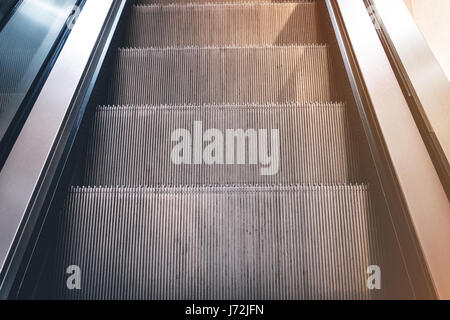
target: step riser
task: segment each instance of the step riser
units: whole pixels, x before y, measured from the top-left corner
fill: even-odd
[[[282,190],[250,188],[239,190],[210,189],[142,190],[74,190],[69,197],[57,241],[59,245],[57,283],[61,284],[57,297],[91,299],[355,299],[371,298],[366,286],[366,270],[369,265],[380,264],[378,253],[370,250],[376,243],[376,236],[370,233],[374,228],[366,187],[296,187]],[[69,264],[81,267],[82,277],[81,290],[68,291],[65,287],[67,276],[64,272]]]
[[[99,186],[180,185],[271,183],[281,184],[310,183],[349,183],[358,181],[358,157],[349,127],[346,108],[342,105],[313,105],[308,107],[285,106],[225,107],[216,106],[202,107],[151,107],[121,108],[117,107],[101,108],[96,115],[87,159],[86,184]],[[212,164],[206,160],[209,153],[204,150],[211,143],[212,138],[207,139],[198,149],[195,142],[202,140],[193,127],[201,123],[203,130],[199,131],[204,136],[208,129],[218,129],[223,138],[223,143],[216,144],[217,148],[223,151],[222,161],[216,158],[219,164]],[[255,138],[251,144],[247,139],[243,152],[237,151],[238,139],[235,140],[235,150],[228,146],[227,129],[255,130]],[[184,147],[182,154],[191,154],[187,161],[177,165],[172,154],[175,146],[179,145],[182,139],[190,140],[192,147]],[[186,138],[179,136],[172,136],[177,129],[187,129],[190,135]],[[259,137],[259,129],[267,129],[267,135]],[[234,152],[234,162],[227,162],[227,157]],[[245,158],[245,164],[238,164],[237,156]],[[274,140],[275,134],[273,130],[277,130],[280,140]],[[264,155],[268,156],[270,161],[266,161]],[[254,157],[251,163],[250,154]]]
[[[135,49],[119,50],[118,57],[110,89],[109,104],[125,105],[123,104],[149,104],[153,105],[166,104],[174,105],[187,104],[197,105],[206,104],[290,103],[339,101],[332,73],[331,61],[328,46],[309,46],[307,47],[266,48],[191,49],[177,50],[141,50]]]
[[[237,5],[190,5],[160,6],[143,6],[134,7],[130,20],[130,24],[124,45],[128,47],[167,47],[214,46],[287,45],[321,43],[325,41],[320,32],[318,11],[316,3],[298,4],[291,3],[287,4],[247,4]]]

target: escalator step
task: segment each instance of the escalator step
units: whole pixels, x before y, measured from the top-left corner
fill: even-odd
[[[0,51],[0,93],[14,93],[20,90],[24,90],[23,86],[29,81],[31,82],[34,78],[24,78],[29,72],[30,65],[35,53],[32,49],[24,50],[21,49],[17,50],[12,50],[4,49]]]
[[[325,45],[312,45],[306,46],[272,47],[198,48],[172,49],[119,49],[113,77],[110,84],[108,104],[123,105],[132,105],[149,104],[153,105],[168,104],[172,105],[187,104],[199,105],[204,104],[288,103],[340,101],[335,85],[329,48]]]
[[[296,186],[260,187],[145,188],[104,189],[90,188],[73,188],[69,195],[61,220],[58,236],[57,269],[54,274],[57,298],[86,299],[351,299],[372,298],[366,287],[367,266],[379,263],[378,236],[366,186]],[[71,265],[81,269],[81,290],[68,290],[66,286],[66,268]]]
[[[202,46],[235,46],[258,45],[284,45],[318,43],[326,42],[320,31],[317,3],[305,2],[307,3],[246,3],[220,4],[212,3],[208,5],[200,4],[164,6],[166,5],[135,6],[132,11],[129,28],[125,40],[125,47],[179,47]]]
[[[200,4],[223,3],[227,4],[228,3],[309,3],[316,2],[316,0],[134,0],[134,3],[138,5],[164,4],[168,5],[175,4],[187,4],[185,5],[194,4]]]
[[[9,105],[11,100],[13,99],[13,95],[12,94],[4,93],[0,93],[0,114],[2,114],[6,110],[8,105]],[[1,122],[1,118],[0,120]]]
[[[175,106],[99,107],[95,117],[86,163],[85,185],[108,186],[131,186],[227,184],[242,183],[246,184],[275,183],[295,184],[300,183],[358,183],[359,165],[357,147],[353,142],[348,121],[347,108],[342,104],[313,104],[309,105],[191,106]],[[252,138],[233,139],[228,133],[240,133],[253,134]],[[174,134],[176,129],[187,129],[183,137]],[[183,139],[185,143],[183,150],[173,148]],[[243,141],[243,151],[238,150],[239,141]],[[214,153],[207,145],[218,147]],[[214,137],[208,135],[213,133],[209,129],[215,129]],[[234,147],[227,144],[234,140]],[[239,165],[238,155],[243,157]]]
[[[11,106],[15,109],[12,111],[15,111],[25,95],[26,94],[16,93],[0,93],[0,114],[9,111],[9,107]],[[3,125],[1,117],[0,119],[0,127],[3,128],[7,124]],[[9,122],[10,120],[11,119],[6,120]]]

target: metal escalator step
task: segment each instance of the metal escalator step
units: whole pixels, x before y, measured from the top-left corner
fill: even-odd
[[[125,47],[175,47],[206,46],[235,46],[258,45],[286,45],[316,43],[322,43],[326,41],[321,34],[317,4],[312,2],[304,3],[260,3],[208,4],[175,5],[167,6],[163,5],[135,6],[132,11],[129,28],[125,40]]]
[[[233,3],[312,3],[317,1],[315,0],[134,0],[134,3],[138,5],[164,4],[167,5],[182,4],[186,5],[193,4],[205,4],[226,3],[224,4]]]
[[[24,78],[29,70],[32,59],[35,53],[32,49],[26,50],[16,49],[12,50],[4,49],[0,49],[0,92],[5,93],[14,93],[19,90],[23,91],[25,89],[21,87],[28,81],[33,81],[28,74],[28,78]]]
[[[310,45],[308,46],[271,47],[248,47],[164,49],[119,49],[112,79],[110,84],[108,104],[124,105],[129,104],[137,105],[142,104],[158,105],[163,104],[224,104],[314,102],[340,101],[333,78],[333,72],[329,48],[325,45]]]
[[[258,183],[292,184],[301,183],[359,183],[359,165],[357,147],[350,131],[347,110],[344,104],[312,104],[308,105],[193,106],[118,106],[98,107],[94,121],[86,162],[87,167],[84,184],[100,186],[181,185],[193,185],[233,183],[253,184]],[[176,133],[176,129],[187,129],[183,138]],[[182,140],[186,143],[182,150],[175,148]],[[241,133],[242,140],[231,136]],[[244,133],[249,134],[251,138],[245,139]],[[234,141],[234,147],[227,144]],[[239,141],[243,142],[241,151]]]
[[[11,93],[0,93],[0,132],[7,129],[7,128],[11,123],[11,117],[16,113],[19,106],[26,94],[21,92]]]
[[[276,187],[233,187],[104,189],[92,188],[73,188],[68,198],[58,232],[57,268],[54,274],[57,298],[76,299],[356,299],[372,298],[366,286],[366,267],[379,264],[378,236],[374,231],[375,222],[366,186],[280,186]],[[81,290],[67,290],[65,269],[71,265],[81,269]]]
[[[13,100],[15,96],[14,94],[6,93],[0,93],[0,114],[2,114],[6,110],[9,105]]]

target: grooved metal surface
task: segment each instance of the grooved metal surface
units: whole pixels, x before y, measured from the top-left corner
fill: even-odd
[[[321,36],[317,4],[308,2],[304,3],[264,3],[202,4],[176,5],[168,6],[164,5],[134,6],[131,15],[129,28],[125,38],[125,47],[178,47],[201,46],[229,46],[264,45],[286,45],[316,43],[322,43],[325,39]]]
[[[14,50],[0,49],[0,57],[4,57],[0,61],[0,92],[5,93],[15,93],[19,89],[24,90],[24,88],[21,88],[21,81],[24,81],[23,77],[26,75],[27,70],[35,52],[31,49],[22,49]]]
[[[60,264],[54,277],[59,297],[89,299],[352,299],[370,298],[370,294],[366,287],[366,269],[368,265],[379,264],[373,216],[366,186],[293,186],[289,187],[216,187],[188,188],[129,188],[119,189],[73,188],[68,198],[57,241],[58,247],[57,257]],[[70,265],[78,265],[82,272],[81,290],[67,291],[65,269]]]
[[[17,94],[5,93],[0,93],[0,113],[5,112],[9,109],[8,108],[12,102],[16,101],[21,98],[21,95]],[[0,118],[0,122],[1,124],[1,120]]]
[[[300,0],[294,1],[296,0],[134,0],[134,3],[140,5],[162,4],[166,5],[181,4],[185,5],[194,4],[207,4],[226,3],[224,4],[231,3],[288,3],[304,3],[317,2],[314,0]]]
[[[367,268],[371,265],[383,266],[379,222],[371,204],[368,185],[361,184],[358,144],[352,133],[347,107],[341,102],[329,47],[321,43],[321,26],[315,1],[289,3],[285,1],[137,0],[134,8],[123,48],[118,51],[104,106],[98,107],[95,113],[85,161],[84,185],[98,187],[72,187],[59,219],[55,269],[51,276],[55,297],[69,299],[364,299],[376,297],[366,288]],[[243,140],[244,163],[227,163],[227,130],[239,130],[253,137]],[[170,156],[181,138],[173,132],[188,134],[189,164],[175,164]],[[81,271],[81,290],[66,290],[67,266],[78,265]],[[279,153],[278,170],[272,175],[263,175],[261,170],[274,164],[261,161],[261,155],[273,155],[277,149]],[[211,143],[219,141],[223,139],[222,147],[214,151],[215,161],[208,163],[204,156]],[[279,150],[271,138],[275,131],[279,136]],[[222,158],[217,158],[217,150],[223,150]],[[215,136],[205,138],[212,128]]]
[[[241,183],[245,184],[262,183],[276,184],[311,183],[345,183],[358,182],[358,156],[353,138],[350,132],[346,107],[342,104],[313,104],[307,105],[200,106],[181,106],[99,107],[95,117],[87,159],[85,184],[98,186],[177,185],[227,184]],[[174,164],[171,159],[171,151],[181,140],[172,141],[172,133],[177,129],[185,129],[189,130],[190,164]],[[207,164],[202,158],[207,146],[220,137],[206,139],[204,135],[208,129],[219,129],[223,142],[214,153],[223,153],[222,159],[213,164]],[[226,131],[232,129],[243,129],[242,134],[254,129],[254,138],[233,139],[235,147],[231,148],[226,146],[230,141],[226,135]],[[194,164],[195,142],[194,121],[200,121],[202,126],[200,140],[200,163]],[[278,154],[279,164],[272,160],[273,165],[261,164],[262,158],[261,151],[265,156]],[[273,129],[278,129],[279,149],[273,143]],[[234,152],[234,164],[225,164],[230,152]],[[271,175],[261,175],[261,169],[271,167],[273,171]],[[245,164],[236,164],[239,151],[245,159]],[[238,148],[239,141],[244,141],[245,145],[243,149]],[[260,136],[260,129],[267,130],[264,136]],[[255,158],[251,165],[250,155]],[[187,153],[186,149],[181,153]]]
[[[314,102],[330,102],[339,100],[335,84],[332,80],[333,75],[329,48],[325,45],[311,45],[307,46],[259,47],[196,48],[136,49],[119,49],[114,74],[111,82],[108,103],[121,105],[126,104],[174,104],[224,104]]]
[[[197,4],[215,4],[219,3],[222,4],[245,3],[279,3],[277,4],[286,3],[306,3],[317,2],[314,0],[257,0],[134,0],[134,3],[138,5],[164,4],[165,5],[184,4],[182,5]]]

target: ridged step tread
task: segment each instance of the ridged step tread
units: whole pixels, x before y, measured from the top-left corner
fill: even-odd
[[[25,94],[15,93],[0,93],[0,114],[5,112],[8,111],[10,106],[14,106],[17,109],[18,105],[23,98]],[[2,121],[0,118],[0,123],[2,123]]]
[[[68,197],[58,231],[55,279],[57,298],[70,299],[345,299],[361,299],[372,298],[366,286],[368,265],[380,265],[377,229],[366,186],[301,186],[281,187],[178,188],[127,188],[121,189],[73,188]],[[82,278],[82,290],[67,290],[65,269],[70,265],[80,266]]]
[[[327,45],[310,45],[308,46],[271,47],[248,47],[164,49],[119,49],[110,86],[108,104],[122,105],[161,104],[175,105],[186,104],[198,105],[203,104],[287,103],[314,102],[325,102],[340,101],[333,78],[333,71],[331,55]]]
[[[308,105],[194,106],[119,106],[99,107],[95,116],[86,161],[85,185],[98,186],[130,186],[226,184],[283,183],[289,184],[304,183],[348,183],[359,182],[359,161],[357,147],[352,136],[348,118],[348,111],[344,104],[312,104]],[[188,129],[190,138],[184,140],[191,144],[192,148],[180,150],[175,154],[188,154],[190,149],[189,163],[177,164],[171,160],[172,149],[181,142],[181,136],[171,136],[178,129]],[[246,134],[248,129],[254,129],[254,142],[250,144],[250,139],[245,140],[244,152],[238,151],[239,139],[234,140],[235,149],[225,147],[228,142],[226,129],[242,129]],[[199,155],[200,162],[195,163],[195,148],[194,127],[194,121],[201,121],[203,136],[209,128],[219,129],[222,138],[216,136],[203,138]],[[218,144],[215,152],[207,152],[206,147],[215,139],[223,139],[222,148]],[[215,159],[216,163],[204,160],[203,153],[216,155],[220,149],[224,156]],[[229,164],[224,164],[231,151],[235,150],[234,161]],[[265,135],[259,138],[259,129],[267,129]],[[238,165],[237,155],[240,155],[246,159]],[[278,139],[273,142],[276,137],[271,129],[278,129]],[[264,155],[272,156],[272,161],[266,161]],[[254,156],[254,161],[250,162],[250,154]]]
[[[142,5],[161,4],[168,5],[181,4],[185,5],[194,4],[214,4],[218,3],[222,4],[235,3],[309,3],[316,2],[316,0],[134,0],[135,5]]]
[[[129,27],[125,38],[124,47],[165,47],[220,46],[283,45],[322,43],[326,41],[321,34],[317,4],[312,2],[304,3],[259,3],[205,4],[176,5],[168,6],[162,5],[134,6],[131,14]]]
[[[24,75],[25,76],[31,62],[35,54],[35,51],[29,50],[0,50],[0,93],[14,93],[18,90],[24,90],[21,87],[22,83],[28,83],[24,80],[30,81],[33,79],[24,79]]]

